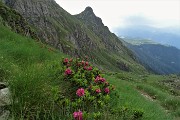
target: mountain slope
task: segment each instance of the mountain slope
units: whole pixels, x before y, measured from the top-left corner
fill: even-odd
[[[134,53],[142,64],[145,64],[143,65],[147,67],[146,68],[159,74],[172,74],[176,73],[176,74],[180,73],[180,50],[174,47],[161,45],[156,43],[145,42],[145,40],[139,44],[132,44],[132,42],[136,41],[136,43],[137,43],[137,40],[129,39],[127,41],[125,38],[125,40],[130,43],[127,43],[128,48],[130,48]]]
[[[7,5],[20,13],[36,31],[38,35],[38,37],[42,39],[42,42],[46,43],[66,53],[74,56],[83,57],[88,55],[90,60],[94,63],[99,64],[100,67],[108,69],[115,71],[121,70],[132,71],[144,71],[144,68],[136,62],[132,53],[123,45],[121,41],[118,40],[116,36],[109,31],[107,27],[105,27],[100,19],[95,16],[92,10],[87,8],[83,13],[86,14],[90,11],[94,16],[91,16],[98,21],[93,21],[93,18],[89,21],[85,22],[80,18],[71,15],[62,8],[53,0],[30,0],[26,1],[22,0],[4,0]],[[97,24],[94,29],[90,28],[87,24],[87,22],[90,24]]]
[[[2,110],[6,109],[11,110],[11,115],[15,120],[26,119],[41,119],[45,120],[58,119],[56,120],[63,119],[71,120],[73,116],[73,111],[69,111],[69,105],[63,103],[68,99],[64,99],[63,88],[67,89],[71,89],[62,78],[64,76],[64,72],[61,73],[62,68],[60,61],[65,55],[47,46],[43,46],[43,44],[39,44],[33,40],[13,32],[2,24],[0,18],[0,74],[0,81],[8,81],[11,88],[13,100],[14,100],[13,104],[4,108],[0,109],[0,113],[5,112]],[[161,120],[172,120],[171,115],[166,113],[166,112],[158,102],[154,102],[150,101],[144,97],[137,91],[136,86],[136,79],[138,84],[141,84],[142,80],[147,79],[147,75],[139,79],[139,75],[134,76],[135,74],[127,72],[122,72],[114,75],[110,73],[104,76],[109,80],[116,86],[117,96],[120,96],[116,99],[111,99],[111,101],[116,106],[112,108],[118,111],[113,111],[113,117],[108,114],[106,108],[106,113],[102,113],[107,117],[107,114],[109,117],[109,119],[126,119],[131,118],[135,115],[139,118],[136,113],[144,113],[142,117],[143,120],[148,120],[152,119]],[[121,110],[122,107],[123,114],[118,112]],[[64,107],[59,107],[62,103]],[[90,117],[88,120],[93,119]],[[126,108],[126,111],[123,110]],[[73,94],[76,95],[76,93]]]

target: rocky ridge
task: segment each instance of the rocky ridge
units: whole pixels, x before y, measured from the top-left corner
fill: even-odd
[[[100,63],[101,66],[115,71],[118,70],[124,70],[128,71],[132,69],[143,69],[143,67],[138,64],[134,58],[132,52],[127,49],[117,37],[117,36],[109,31],[108,27],[103,24],[101,19],[94,14],[92,8],[88,7],[83,12],[78,15],[74,16],[70,14],[62,8],[53,0],[30,0],[26,1],[22,0],[4,0],[4,3],[8,6],[14,9],[22,15],[28,22],[32,28],[34,28],[39,37],[41,41],[54,47],[67,54],[74,56],[83,57],[88,55],[93,63]],[[110,67],[107,66],[112,66]]]

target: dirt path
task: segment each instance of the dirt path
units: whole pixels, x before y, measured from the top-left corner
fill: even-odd
[[[146,98],[147,99],[151,101],[152,101],[156,100],[151,96],[149,95],[145,92],[141,90],[137,89],[140,93],[140,94]]]

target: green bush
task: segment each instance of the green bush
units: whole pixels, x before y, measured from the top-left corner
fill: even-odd
[[[101,77],[103,76],[99,70],[90,65],[88,61],[82,61],[79,59],[72,59],[68,60],[66,57],[62,62],[64,71],[63,69],[64,79],[63,77],[65,84],[69,86],[64,90],[62,94],[65,98],[63,98],[65,104],[69,104],[66,106],[70,106],[70,111],[77,111],[73,113],[75,114],[81,111],[82,111],[83,117],[84,118],[86,119],[90,117],[96,119],[103,116],[104,109],[109,106],[110,95],[113,90],[114,90],[114,86],[107,82],[105,78]],[[59,101],[61,108],[62,106],[62,100]],[[75,115],[74,118],[76,119]]]

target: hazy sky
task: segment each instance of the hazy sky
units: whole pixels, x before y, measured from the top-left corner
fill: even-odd
[[[56,0],[57,3],[67,11],[71,14],[77,14],[81,12],[88,6],[92,7],[94,12],[98,17],[102,18],[103,23],[107,26],[112,30],[119,26],[123,27],[124,26],[134,24],[141,25],[150,25],[160,27],[176,26],[180,27],[180,0]]]

